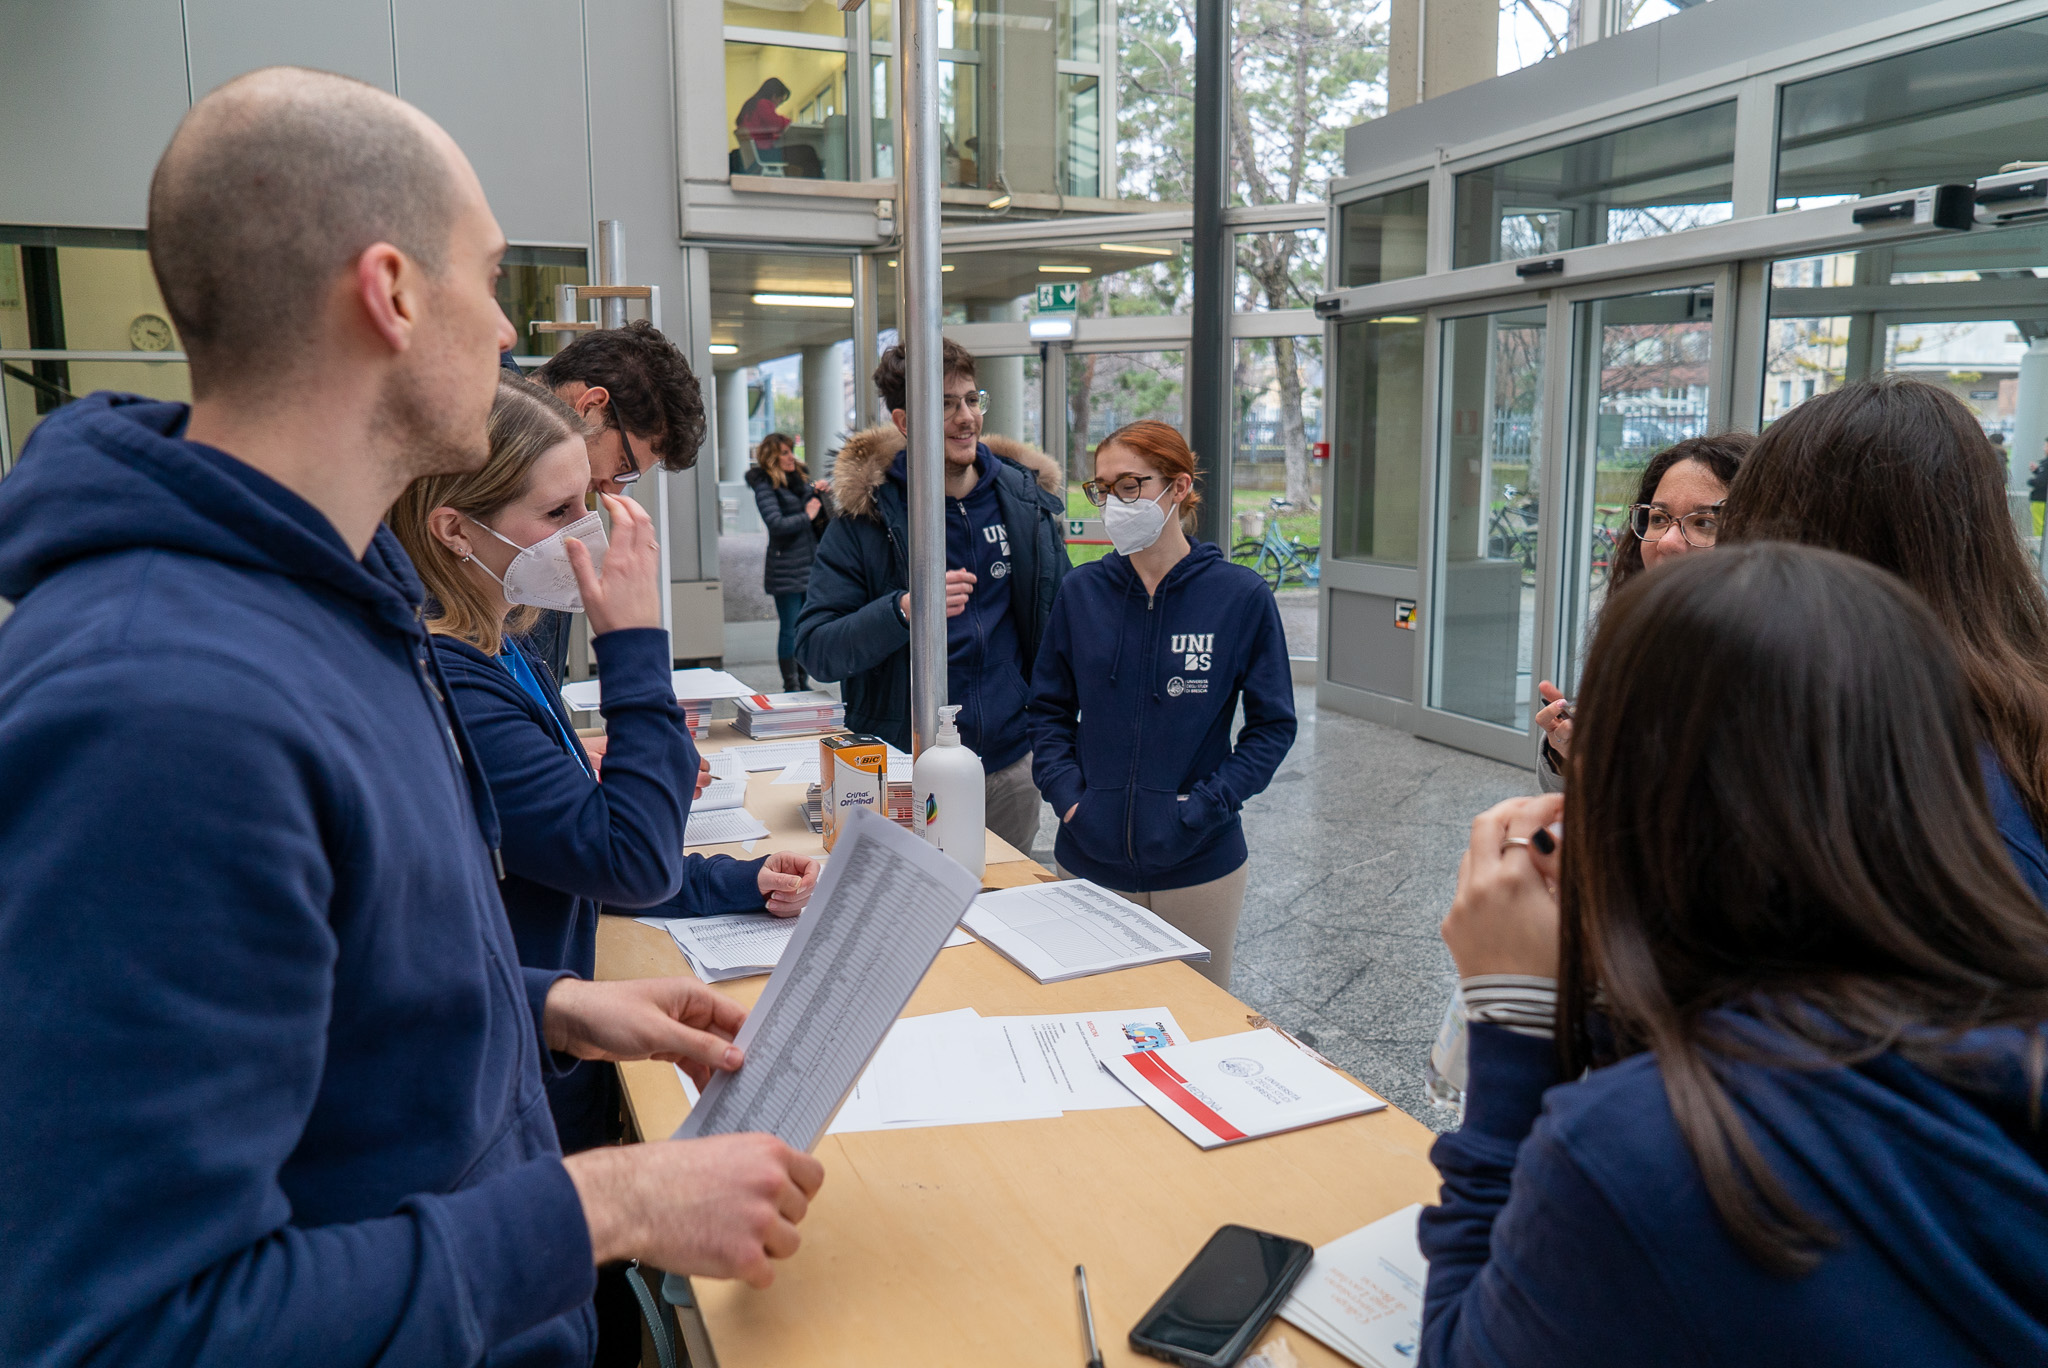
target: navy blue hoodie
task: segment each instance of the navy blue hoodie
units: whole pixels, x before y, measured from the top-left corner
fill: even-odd
[[[586,1364],[593,1349],[593,1250],[545,1105],[537,1014],[553,975],[521,973],[487,848],[496,821],[428,648],[412,566],[386,530],[358,562],[321,513],[267,477],[215,450],[182,441],[184,405],[96,395],[47,418],[0,489],[0,594],[17,601],[0,642],[0,1144],[0,1363],[399,1363]]]
[[[758,875],[764,861],[685,854],[682,841],[699,763],[670,684],[667,634],[645,629],[602,633],[591,641],[601,672],[608,743],[599,784],[567,748],[574,731],[548,671],[528,652],[527,659],[550,698],[547,712],[520,686],[501,661],[454,637],[437,634],[432,642],[490,788],[502,828],[503,898],[521,965],[594,977],[599,903],[679,917],[761,909]],[[612,1089],[606,1084],[611,1065],[586,1060],[546,1082],[563,1150],[573,1153],[608,1141]]]
[[[1035,666],[1030,713],[1034,781],[1062,821],[1054,850],[1062,868],[1115,890],[1144,892],[1187,887],[1229,875],[1248,858],[1239,811],[1246,800],[1267,788],[1296,737],[1291,668],[1273,592],[1256,574],[1225,559],[1214,545],[1198,541],[1150,595],[1125,556],[1113,553],[1066,576]],[[1241,698],[1246,722],[1233,743],[1230,730]]]
[[[1840,1236],[1812,1273],[1786,1278],[1763,1271],[1727,1234],[1677,1128],[1655,1055],[1643,1052],[1567,1084],[1559,1078],[1552,1043],[1478,1023],[1470,1027],[1467,1108],[1463,1128],[1438,1140],[1431,1155],[1443,1177],[1442,1205],[1422,1208],[1419,1240],[1430,1261],[1420,1361],[1435,1368],[1643,1368],[1807,1368],[1811,1365],[2008,1365],[2048,1363],[2048,1145],[2038,1118],[2038,1084],[2027,1081],[2030,1042],[2018,1030],[1982,1031],[1963,1042],[1986,1059],[1978,1084],[1966,1093],[1889,1053],[1852,1068],[1724,1063],[1723,1082],[1763,1157],[1797,1203]],[[1750,1017],[1723,1008],[1720,1023],[1747,1043],[1779,1053],[1798,1050]]]

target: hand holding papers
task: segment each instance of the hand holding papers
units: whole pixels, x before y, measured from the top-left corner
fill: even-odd
[[[1180,959],[1208,960],[1210,951],[1145,909],[1085,880],[1074,880],[1009,889],[979,896],[963,922],[978,938],[1042,983],[1054,983],[1099,973]]]
[[[1277,1314],[1365,1368],[1402,1368],[1417,1361],[1427,1264],[1417,1244],[1418,1205],[1412,1205],[1317,1249],[1311,1266]]]
[[[1274,1030],[1255,1030],[1154,1051],[1116,1056],[1107,1061],[1110,1072],[1198,1146],[1207,1149],[1385,1108],[1385,1103],[1316,1061]]]
[[[854,813],[780,963],[735,1042],[748,1056],[738,1072],[717,1074],[676,1134],[678,1138],[752,1131],[771,1133],[807,1152],[819,1139],[978,890],[979,882],[942,853],[877,813]]]

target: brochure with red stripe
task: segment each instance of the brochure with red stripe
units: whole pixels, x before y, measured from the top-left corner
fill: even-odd
[[[1383,1109],[1386,1103],[1314,1058],[1276,1031],[1263,1029],[1107,1058],[1103,1066],[1198,1146],[1207,1149]]]

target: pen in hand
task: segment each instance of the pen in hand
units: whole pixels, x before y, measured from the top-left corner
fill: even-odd
[[[1104,1368],[1098,1344],[1084,1265],[1076,1265],[1074,1272],[1079,1295],[1081,1318],[1087,1341],[1088,1358],[1086,1368]]]

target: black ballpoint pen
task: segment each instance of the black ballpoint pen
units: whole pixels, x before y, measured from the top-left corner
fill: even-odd
[[[1086,1368],[1104,1368],[1098,1344],[1084,1265],[1076,1265],[1074,1272],[1079,1294],[1081,1317],[1087,1340],[1088,1358]]]

